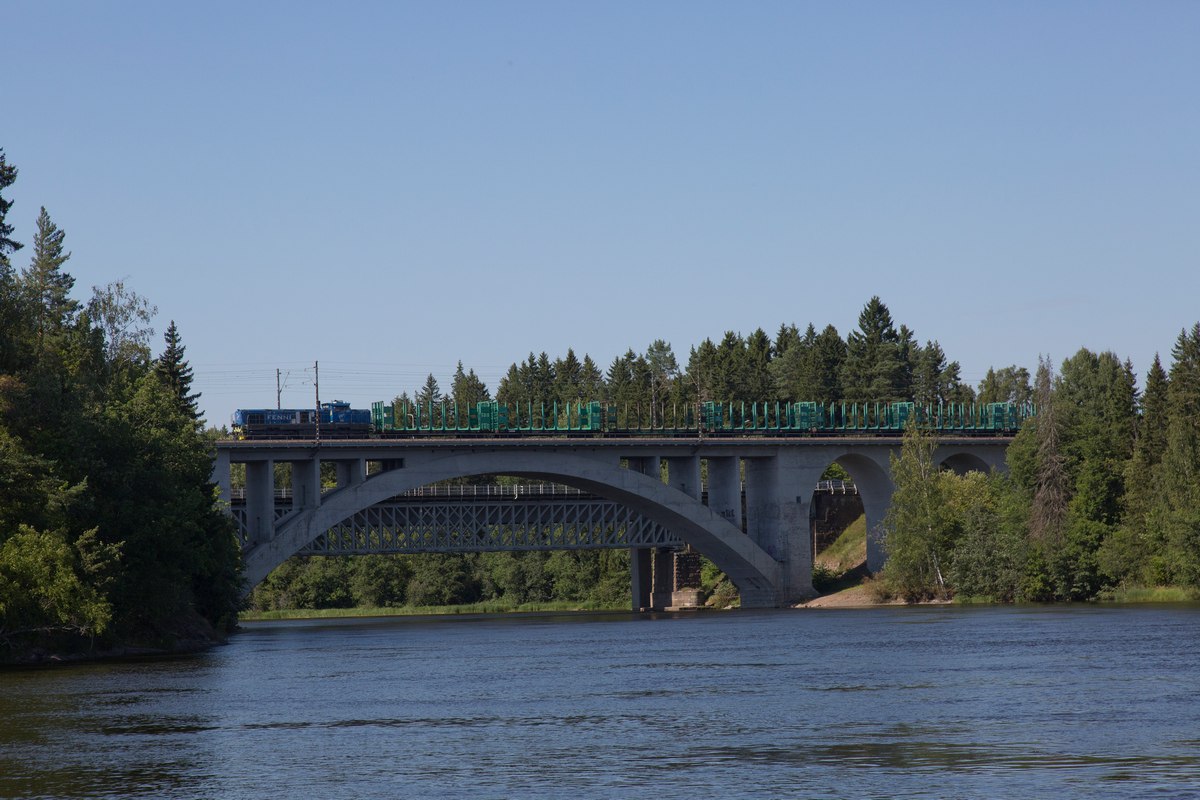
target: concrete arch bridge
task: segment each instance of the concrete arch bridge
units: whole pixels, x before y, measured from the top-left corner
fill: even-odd
[[[876,572],[884,563],[879,530],[893,493],[888,458],[901,447],[897,439],[874,437],[799,440],[639,439],[582,441],[548,438],[469,440],[226,441],[218,443],[213,472],[224,502],[230,502],[230,464],[245,463],[246,481],[242,514],[244,573],[251,588],[289,557],[328,539],[327,534],[403,493],[448,479],[495,474],[542,480],[575,488],[633,512],[648,521],[633,538],[615,538],[595,546],[631,547],[635,607],[648,592],[651,548],[672,541],[685,543],[717,564],[738,587],[744,607],[775,607],[811,596],[812,549],[808,522],[814,487],[829,464],[838,463],[849,473],[861,496],[868,529],[868,568]],[[955,471],[1003,469],[1008,437],[941,439],[936,460]],[[290,462],[292,471],[292,509],[277,513],[274,486],[274,462]],[[321,492],[321,462],[337,464],[337,489]],[[708,474],[707,505],[702,500],[702,461]],[[379,462],[380,471],[367,475],[367,462]],[[483,549],[532,549],[500,545]]]

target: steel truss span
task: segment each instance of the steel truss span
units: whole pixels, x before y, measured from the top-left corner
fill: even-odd
[[[357,513],[331,528],[298,552],[303,555],[400,554],[588,549],[621,549],[633,547],[683,548],[685,544],[666,529],[621,504],[596,499],[513,503],[501,500],[466,502],[381,503]],[[246,543],[246,509],[233,509],[243,547]],[[278,520],[290,515],[289,509],[276,509]]]

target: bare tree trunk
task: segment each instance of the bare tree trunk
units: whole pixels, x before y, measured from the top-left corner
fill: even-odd
[[[1037,379],[1037,391],[1039,403],[1037,422],[1039,468],[1033,501],[1030,527],[1033,538],[1043,540],[1060,538],[1064,526],[1067,510],[1067,477],[1065,467],[1065,458],[1059,451],[1059,440],[1061,425],[1056,413],[1052,387],[1052,363],[1048,358],[1039,364]]]

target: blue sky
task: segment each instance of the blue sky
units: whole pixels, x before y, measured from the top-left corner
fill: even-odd
[[[322,396],[364,404],[415,388],[429,371],[446,384],[459,358],[494,386],[508,365],[533,351],[589,353],[604,366],[623,351],[666,338],[681,357],[704,337],[794,322],[850,330],[874,293],[923,340],[936,338],[974,384],[990,366],[1035,365],[1041,352],[1060,360],[1083,346],[1131,358],[1139,374],[1200,316],[1200,10],[1196,3],[693,3],[183,4],[0,3],[0,145],[20,171],[9,218],[28,245],[41,204],[66,232],[78,297],[121,277],[158,306],[157,332],[177,321],[211,422],[225,422],[234,408],[275,405],[275,367],[292,372],[284,406],[312,404],[303,366],[321,360]]]

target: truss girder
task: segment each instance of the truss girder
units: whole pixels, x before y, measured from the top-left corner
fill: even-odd
[[[400,554],[581,549],[613,549],[633,547],[682,547],[684,543],[663,527],[618,503],[595,498],[550,498],[515,501],[511,499],[431,502],[386,502],[358,511],[313,540],[300,555]],[[246,509],[233,508],[233,515],[243,547],[246,540]],[[277,520],[289,515],[291,509],[276,509]]]

